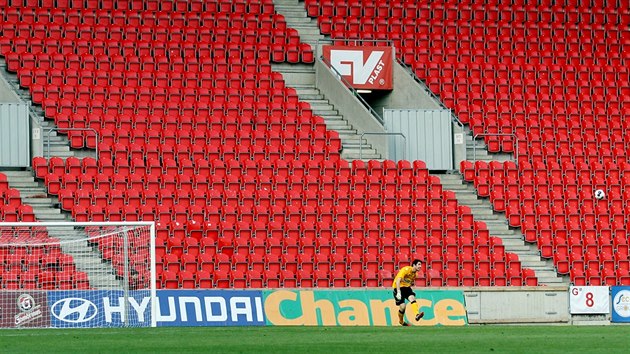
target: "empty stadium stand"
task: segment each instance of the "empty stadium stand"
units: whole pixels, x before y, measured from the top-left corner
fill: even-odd
[[[423,161],[346,161],[340,158],[340,139],[271,69],[271,62],[313,62],[312,49],[303,43],[269,1],[59,1],[48,3],[6,0],[1,20],[0,54],[48,120],[54,121],[74,149],[98,149],[98,159],[33,158],[33,171],[74,220],[153,220],[157,221],[160,288],[229,287],[331,287],[388,286],[397,268],[417,257],[425,261],[421,286],[503,286],[538,285],[538,278],[511,253],[443,187],[438,177],[430,175]],[[629,9],[617,3],[567,2],[568,11],[541,0],[537,5],[459,2],[373,1],[305,1],[306,12],[317,19],[321,32],[335,39],[393,39],[398,55],[474,133],[512,133],[515,138],[485,136],[489,151],[513,153],[518,163],[463,162],[460,173],[499,211],[504,211],[511,226],[521,228],[526,238],[576,284],[628,284],[627,175],[629,82],[628,77]],[[1,217],[12,221],[8,193],[6,188]],[[598,187],[607,190],[606,200],[595,200],[591,192]],[[116,265],[115,257],[102,249],[103,258]],[[63,129],[89,128],[95,131],[69,131]]]
[[[310,16],[317,18],[322,31],[343,42],[347,39],[372,39],[378,36],[392,40],[399,49],[397,53],[461,120],[469,125],[474,134],[509,134],[513,136],[483,136],[490,152],[514,152],[519,168],[504,172],[503,167],[478,161],[463,161],[461,171],[467,181],[474,183],[480,196],[489,197],[497,211],[505,211],[511,226],[522,228],[526,241],[538,244],[542,257],[553,259],[560,274],[568,274],[574,284],[628,284],[626,265],[607,261],[609,253],[627,254],[625,174],[627,170],[628,128],[627,112],[630,101],[630,88],[628,78],[628,55],[630,14],[628,7],[617,1],[540,1],[529,4],[521,2],[473,2],[357,1],[306,1],[306,7]],[[592,258],[586,268],[592,276],[570,272],[576,267],[584,270],[582,258]],[[608,191],[606,200],[595,200],[592,194],[595,189]]]

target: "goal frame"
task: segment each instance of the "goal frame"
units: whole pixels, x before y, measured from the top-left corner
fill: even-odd
[[[151,315],[150,327],[157,327],[157,315],[158,309],[157,286],[156,261],[156,230],[155,221],[115,221],[93,222],[75,222],[71,221],[49,222],[6,222],[0,221],[0,229],[5,228],[14,228],[19,227],[23,228],[44,227],[109,227],[149,227],[149,234],[150,272],[150,286],[149,290],[151,301],[150,311]],[[124,245],[128,245],[128,236],[126,232],[122,232]],[[128,246],[124,247],[124,258],[129,261]],[[127,296],[129,289],[128,281],[123,290]],[[128,267],[125,267],[125,278],[128,279]],[[0,289],[1,292],[5,289]]]

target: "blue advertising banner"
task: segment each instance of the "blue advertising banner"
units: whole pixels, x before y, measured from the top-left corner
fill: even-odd
[[[157,292],[158,298],[158,309],[157,326],[264,326],[266,322],[264,312],[262,291],[218,290],[162,290]]]
[[[216,290],[157,290],[157,308],[156,321],[158,326],[262,326],[266,324],[262,291]],[[119,327],[123,326],[138,327],[147,327],[151,326],[150,296],[148,291],[131,291],[128,300],[128,313],[126,317],[124,308],[125,298],[122,291],[87,290],[89,291],[51,291],[47,293],[47,300],[50,316],[51,326],[59,328]]]
[[[50,314],[51,327],[65,328],[115,327],[127,326],[134,327],[147,327],[151,326],[150,311],[150,297],[148,291],[131,291],[127,300],[130,308],[125,316],[125,298],[122,290],[93,290],[83,291],[70,290],[66,291],[49,291],[47,297]]]
[[[611,286],[612,292],[612,313],[611,322],[630,322],[630,286]]]

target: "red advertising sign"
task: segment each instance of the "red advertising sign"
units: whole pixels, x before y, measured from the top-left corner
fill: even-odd
[[[4,291],[0,292],[0,328],[38,327],[50,327],[50,321],[46,293],[45,291],[28,291]]]
[[[323,47],[323,55],[326,61],[355,89],[383,90],[393,90],[393,47],[388,47],[362,46],[364,47],[327,45]]]

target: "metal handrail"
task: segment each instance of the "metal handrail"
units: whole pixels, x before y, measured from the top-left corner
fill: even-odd
[[[382,125],[384,125],[384,121],[383,117],[376,112],[361,96],[351,85],[332,65],[331,63],[322,56],[320,58],[338,77],[344,84],[353,94],[369,111]]]
[[[360,152],[359,159],[362,160],[363,158],[362,156],[363,138],[366,135],[393,135],[402,136],[404,140],[403,144],[405,148],[404,150],[403,148],[403,160],[406,160],[406,137],[404,134],[400,133],[396,133],[378,132],[365,132],[361,134],[360,139],[360,146],[359,144]]]
[[[354,39],[338,38],[332,39],[317,39],[316,46],[316,52],[320,59],[339,77],[346,87],[348,87],[355,97],[357,97],[359,100],[381,124],[384,124],[384,120],[381,115],[376,112],[351,85],[332,65],[329,61],[325,59],[319,51],[320,43],[335,43],[335,41],[352,41],[355,45],[367,42],[368,43],[385,43],[395,49],[393,45],[393,41],[388,39]]]
[[[95,136],[95,151],[96,155],[95,159],[98,161],[99,152],[98,133],[95,129],[91,128],[64,128],[54,127],[56,128],[52,128],[47,131],[47,136],[48,136],[46,148],[46,155],[49,159],[50,157],[50,134],[54,131],[90,131],[94,132]]]
[[[516,165],[518,166],[518,139],[514,133],[481,133],[473,136],[473,140],[477,139],[478,137],[491,136],[510,136],[514,138],[514,151],[515,149],[514,157]],[[473,144],[473,162],[476,161],[476,144]]]
[[[433,92],[430,89],[425,82],[420,79],[411,68],[411,67],[398,58],[396,60],[414,79],[417,83],[421,85],[426,92],[444,109],[449,110],[451,116],[451,120],[458,124],[462,128],[466,125],[454,114],[453,110],[445,106],[439,97]]]

